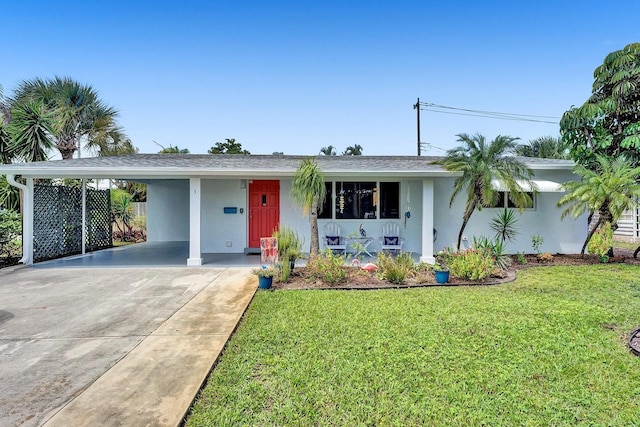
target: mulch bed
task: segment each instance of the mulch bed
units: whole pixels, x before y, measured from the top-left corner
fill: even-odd
[[[509,282],[515,280],[517,271],[525,268],[536,267],[568,265],[583,265],[600,264],[599,258],[593,255],[587,255],[583,257],[578,254],[554,254],[552,260],[547,262],[540,261],[536,254],[525,255],[526,263],[521,265],[516,255],[512,256],[512,264],[510,268],[502,273],[501,277],[490,277],[482,281],[471,281],[452,278],[448,284],[437,284],[433,273],[429,272],[415,277],[409,277],[403,284],[395,284],[382,280],[373,273],[360,270],[355,267],[346,267],[347,277],[343,282],[333,284],[311,277],[305,268],[296,268],[292,273],[290,281],[286,283],[279,283],[275,279],[272,288],[276,290],[315,289],[349,289],[353,290],[378,289],[391,289],[436,286],[465,286],[492,285]],[[610,263],[640,264],[640,259],[635,259],[631,250],[616,249],[615,256],[610,259]]]
[[[17,265],[20,259],[19,257],[13,257],[9,258],[0,258],[0,269]]]

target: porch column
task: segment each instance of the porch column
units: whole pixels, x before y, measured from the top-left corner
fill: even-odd
[[[420,260],[427,263],[434,264],[435,260],[433,248],[433,239],[434,217],[433,211],[434,205],[434,190],[433,179],[424,179],[422,183],[422,253]]]
[[[187,266],[198,266],[202,265],[203,260],[201,256],[201,178],[190,178],[190,185],[189,190],[190,194],[189,225],[190,234],[189,245],[189,257],[187,260]]]
[[[14,175],[7,174],[7,179],[8,183],[15,187],[19,188],[22,192],[23,201],[22,212],[23,227],[22,240],[22,257],[19,261],[20,264],[33,265],[33,244],[34,212],[34,200],[33,195],[34,187],[33,178],[26,178],[26,185],[17,182]]]

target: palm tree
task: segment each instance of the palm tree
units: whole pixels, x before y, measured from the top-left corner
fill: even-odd
[[[611,223],[613,230],[617,229],[617,222],[624,210],[628,209],[634,205],[640,196],[640,167],[633,167],[626,157],[619,157],[612,160],[605,156],[597,155],[595,171],[578,164],[573,171],[582,178],[578,181],[570,181],[562,184],[567,192],[558,202],[558,207],[567,206],[560,216],[563,218],[568,215],[576,218],[588,211],[591,219],[593,213],[598,212],[598,219],[588,234],[582,247],[581,254],[583,255],[588,244],[595,231],[607,222]]]
[[[56,77],[47,81],[40,78],[23,81],[15,92],[14,105],[35,101],[41,102],[47,110],[51,112],[55,120],[55,124],[53,133],[56,147],[60,152],[63,159],[71,159],[75,152],[81,149],[81,144],[84,140],[87,147],[100,149],[108,143],[112,144],[123,139],[119,134],[121,130],[117,126],[115,121],[117,111],[103,103],[99,98],[97,93],[90,85],[83,85],[68,77]]]
[[[542,158],[561,159],[569,159],[569,147],[562,139],[549,136],[544,136],[528,142],[528,144],[520,144],[516,146],[515,153],[521,156]]]
[[[358,144],[353,145],[355,146],[348,146],[342,154],[343,155],[362,155],[363,147]]]
[[[320,155],[335,156],[336,154],[336,150],[334,146],[330,145],[326,147],[322,147],[320,151]]]
[[[462,225],[459,232],[457,243],[459,249],[463,234],[471,216],[476,209],[481,210],[483,206],[492,206],[497,202],[500,192],[493,188],[491,182],[495,178],[499,179],[509,192],[509,197],[521,211],[531,203],[531,199],[522,188],[519,182],[529,184],[533,173],[527,166],[514,157],[506,153],[513,152],[517,138],[499,135],[492,141],[487,143],[485,137],[479,134],[471,136],[463,133],[457,135],[458,141],[464,144],[448,151],[445,157],[432,163],[443,166],[448,171],[462,173],[454,179],[454,190],[450,200],[450,208],[460,191],[466,190],[467,196]]]
[[[169,147],[160,146],[162,147],[162,150],[158,152],[161,154],[189,154],[189,149],[181,149],[177,146],[172,146],[170,143]]]
[[[8,132],[8,126],[11,121],[11,112],[9,104],[4,100],[2,84],[0,87],[0,162],[4,164],[10,164],[13,158],[11,139]]]
[[[45,106],[39,101],[29,100],[15,105],[12,114],[12,120],[8,128],[11,139],[12,151],[12,156],[27,162],[40,161],[48,160],[48,154],[55,145],[51,138],[54,132],[53,125],[54,118],[52,113],[46,110]]]
[[[301,207],[304,215],[310,213],[310,228],[311,232],[310,247],[310,259],[315,258],[319,253],[318,222],[318,209],[322,206],[326,193],[324,175],[318,164],[311,158],[305,158],[296,171],[292,182],[290,192],[294,202]]]

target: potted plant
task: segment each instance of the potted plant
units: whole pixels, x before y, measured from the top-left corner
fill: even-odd
[[[436,258],[436,262],[434,265],[434,272],[437,283],[441,284],[448,283],[450,277],[450,273],[447,262],[449,257],[450,252],[446,250],[438,252]]]
[[[258,276],[259,282],[259,289],[268,289],[272,287],[273,276],[278,273],[278,269],[274,266],[269,266],[263,265],[261,268],[252,270],[252,273]]]

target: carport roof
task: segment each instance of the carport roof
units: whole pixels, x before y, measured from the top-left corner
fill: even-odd
[[[268,155],[154,154],[136,154],[132,155],[85,158],[6,165],[0,165],[0,173],[40,178],[107,178],[130,179],[182,179],[192,177],[273,177],[292,176],[302,160],[308,156]],[[428,176],[451,176],[443,168],[431,163],[442,157],[426,156],[312,156],[327,176],[351,176],[363,175],[421,177]],[[574,165],[573,161],[530,158],[520,158],[533,170],[548,169],[570,170]]]

